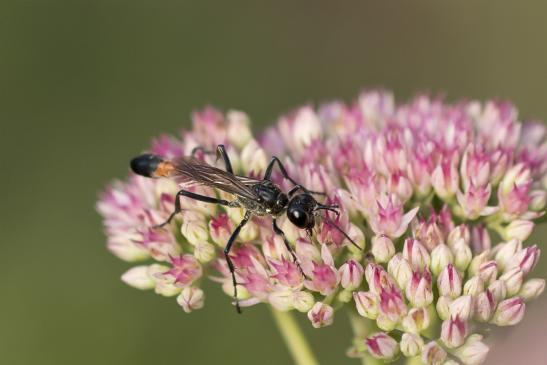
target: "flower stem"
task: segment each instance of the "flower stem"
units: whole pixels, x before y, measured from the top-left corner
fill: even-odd
[[[312,351],[297,322],[289,311],[283,312],[276,310],[272,308],[271,311],[277,326],[292,357],[295,364],[298,365],[317,365],[319,364]]]

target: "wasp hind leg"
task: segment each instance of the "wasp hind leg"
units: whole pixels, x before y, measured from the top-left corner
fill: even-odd
[[[230,237],[227,244],[224,249],[224,253],[227,264],[231,274],[232,282],[234,290],[233,296],[235,303],[237,312],[241,314],[241,309],[239,304],[239,300],[237,294],[237,283],[235,275],[235,267],[229,255],[229,253],[235,241],[241,230],[247,223],[251,217],[251,213],[247,210],[243,219],[236,228]]]
[[[215,198],[202,195],[198,194],[185,190],[180,190],[175,196],[175,207],[174,211],[170,214],[169,218],[164,222],[153,227],[158,228],[163,227],[171,222],[174,217],[182,211],[180,200],[180,197],[184,196],[192,199],[208,203],[223,205],[223,206],[236,207],[240,205],[237,202],[229,201],[222,199]]]
[[[225,166],[225,170],[230,173],[233,174],[233,170],[230,159],[229,158],[224,145],[220,144],[221,145],[218,145],[215,152],[208,150],[207,151],[204,147],[198,146],[192,149],[191,154],[192,157],[195,157],[195,155],[198,151],[208,155],[211,155],[216,154],[217,160],[221,158],[222,158],[223,161]]]

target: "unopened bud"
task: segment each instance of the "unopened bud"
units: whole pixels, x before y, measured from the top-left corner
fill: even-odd
[[[395,357],[399,350],[399,346],[397,342],[392,338],[386,334],[381,332],[372,335],[365,339],[365,343],[368,351],[371,356],[378,359],[389,360]]]
[[[489,284],[496,280],[498,274],[497,265],[496,261],[487,261],[480,265],[478,274],[485,284]]]
[[[314,304],[314,298],[312,294],[306,291],[299,291],[293,294],[293,304],[294,308],[300,312],[306,312],[310,310],[313,306]]]
[[[334,311],[332,307],[328,305],[324,304],[318,301],[308,312],[308,317],[312,324],[313,328],[319,328],[331,325],[333,322]]]
[[[388,264],[388,271],[391,276],[395,279],[400,289],[404,290],[412,276],[412,269],[410,263],[402,256],[403,255],[399,253],[392,257]]]
[[[437,313],[442,320],[445,320],[450,317],[450,306],[453,300],[450,297],[446,296],[440,296],[436,304],[436,309]]]
[[[457,317],[464,321],[469,320],[473,313],[473,298],[469,295],[464,295],[454,300],[450,305],[450,315],[453,317]]]
[[[469,295],[473,297],[484,291],[484,283],[482,279],[478,276],[475,276],[471,278],[465,283],[463,292],[465,295]]]
[[[462,225],[457,226],[449,232],[447,242],[450,247],[452,247],[457,243],[461,241],[466,244],[469,244],[471,236],[470,233],[469,229],[466,225],[462,224]]]
[[[356,289],[361,283],[363,279],[364,271],[363,267],[357,261],[353,260],[349,260],[339,268],[340,281],[341,285],[344,289],[351,290]]]
[[[524,248],[516,252],[515,256],[507,262],[505,269],[506,272],[512,269],[517,267],[521,269],[523,273],[523,275],[527,275],[535,266],[539,260],[540,252],[536,245]]]
[[[413,357],[419,355],[421,351],[424,344],[423,340],[420,335],[413,333],[403,333],[400,344],[400,349],[403,355],[407,357]]]
[[[354,300],[356,304],[356,308],[359,314],[364,317],[371,319],[376,319],[378,315],[378,298],[376,294],[371,292],[366,292],[360,291],[362,292],[356,292],[353,294]]]
[[[406,332],[417,333],[421,332],[429,327],[430,321],[428,312],[426,308],[412,308],[408,313],[403,319],[402,323],[403,327]]]
[[[121,276],[121,280],[128,285],[141,290],[145,290],[154,288],[155,284],[154,280],[149,274],[149,267],[145,265],[137,266],[132,268],[127,271]]]
[[[211,244],[207,242],[202,242],[195,245],[194,246],[194,255],[198,260],[199,261],[203,263],[206,263],[210,261],[216,256],[215,247]]]
[[[507,240],[516,239],[524,241],[529,237],[532,232],[534,227],[534,223],[530,221],[524,220],[513,220],[504,230],[502,239]]]
[[[510,296],[517,294],[521,288],[523,281],[524,276],[522,270],[518,266],[506,272],[501,277],[500,275],[500,280],[504,282],[507,290],[507,294]]]
[[[495,281],[491,283],[488,287],[488,289],[492,294],[497,303],[498,303],[507,297],[507,288],[505,282],[501,280],[495,280]]]
[[[530,279],[525,282],[521,288],[518,295],[524,299],[522,300],[529,301],[535,299],[541,295],[545,288],[545,279],[533,278],[535,279]]]
[[[489,347],[482,342],[482,335],[474,334],[469,336],[469,337],[463,346],[455,350],[455,355],[461,360],[463,364],[470,365],[478,365],[483,364],[489,351]]]
[[[450,348],[455,348],[463,345],[465,338],[467,334],[467,323],[456,316],[457,317],[452,317],[447,320],[443,321],[441,329],[441,339],[446,346]]]
[[[238,111],[232,110],[227,113],[227,137],[231,144],[240,149],[242,149],[252,138],[252,133],[249,127],[249,117],[245,113]]]
[[[204,292],[200,288],[190,287],[185,287],[182,291],[177,298],[177,302],[183,309],[187,314],[195,310],[202,308],[204,304]]]
[[[423,346],[421,357],[422,362],[426,365],[441,365],[446,360],[447,354],[445,350],[438,344],[434,341],[432,341]]]
[[[372,240],[372,246],[371,251],[377,263],[384,263],[388,262],[395,253],[395,248],[393,243],[391,239],[385,235],[381,234],[373,237]]]
[[[408,284],[405,292],[407,298],[414,307],[427,307],[433,300],[433,296],[431,282],[432,280],[431,275],[427,269],[421,274],[414,271],[412,278]]]
[[[461,276],[454,266],[452,264],[448,264],[441,272],[437,280],[437,286],[439,290],[439,294],[442,296],[448,296],[454,298],[458,297],[461,293],[462,289],[462,285]]]
[[[530,193],[531,200],[529,206],[529,208],[533,211],[542,211],[545,207],[547,199],[547,192],[543,190],[535,190]]]
[[[522,241],[515,239],[513,239],[505,243],[500,244],[497,252],[495,258],[498,264],[498,269],[503,271],[508,263],[513,259],[516,253],[522,249]]]
[[[489,290],[485,290],[487,291],[481,293],[475,298],[474,313],[474,317],[477,321],[482,322],[488,322],[491,318],[494,310],[497,304],[493,295]]]
[[[472,253],[470,247],[466,244],[461,241],[455,244],[452,249],[454,256],[454,264],[458,270],[462,271],[462,272],[466,270],[472,259]]]
[[[430,265],[430,256],[426,248],[418,241],[412,238],[406,238],[403,249],[403,256],[411,265],[414,271],[415,270],[421,271]]]
[[[511,326],[516,324],[520,322],[524,316],[525,308],[525,304],[521,297],[514,297],[505,300],[500,303],[497,308],[493,318],[491,322],[499,326]]]
[[[441,243],[435,247],[431,253],[431,261],[430,266],[431,270],[434,275],[438,275],[448,264],[452,264],[454,261],[454,257],[450,249],[447,245]]]

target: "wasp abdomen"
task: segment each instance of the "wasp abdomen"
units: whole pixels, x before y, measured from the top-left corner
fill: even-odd
[[[156,155],[148,154],[144,154],[139,156],[132,159],[130,163],[130,167],[134,173],[147,177],[152,177],[167,176],[168,172],[172,169],[172,163],[165,161]],[[168,169],[170,165],[171,169]]]

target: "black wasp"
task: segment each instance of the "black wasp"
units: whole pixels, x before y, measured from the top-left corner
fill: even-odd
[[[234,290],[234,297],[237,311],[241,312],[237,298],[237,284],[235,276],[235,269],[229,253],[236,238],[242,229],[253,215],[264,216],[270,215],[273,219],[273,231],[282,238],[286,247],[303,276],[305,276],[295,254],[284,233],[277,224],[276,219],[285,212],[289,220],[296,226],[307,231],[311,235],[319,210],[327,210],[339,214],[337,205],[323,205],[316,201],[312,194],[321,195],[326,194],[308,190],[290,177],[280,160],[274,156],[267,167],[262,180],[234,175],[230,160],[223,145],[218,145],[216,152],[217,158],[222,158],[224,162],[226,171],[219,169],[193,156],[199,150],[210,154],[201,147],[194,148],[191,156],[177,158],[170,161],[151,154],[143,154],[131,160],[130,165],[132,170],[137,174],[147,177],[166,177],[173,178],[177,183],[198,184],[215,188],[234,195],[236,199],[231,201],[201,195],[185,190],[180,190],[175,197],[175,209],[168,219],[157,227],[167,225],[181,210],[180,197],[182,196],[204,202],[218,204],[229,207],[242,207],[246,210],[244,217],[232,234],[224,249],[224,255],[231,273]],[[290,181],[294,186],[287,194],[282,191],[279,186],[271,181],[272,172],[276,162],[284,178]],[[343,234],[354,246],[359,247],[350,237],[329,219],[325,221]]]

